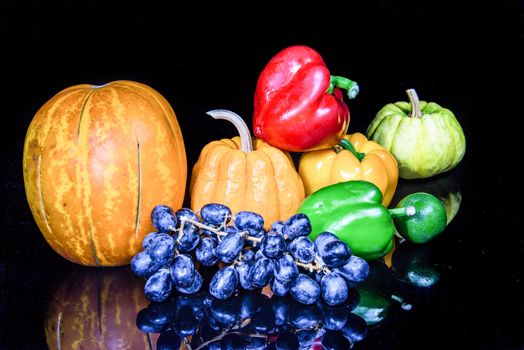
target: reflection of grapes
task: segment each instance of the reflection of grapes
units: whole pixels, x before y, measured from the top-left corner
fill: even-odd
[[[132,259],[131,267],[135,274],[146,279],[144,293],[151,301],[162,302],[170,296],[173,290],[187,294],[197,293],[207,282],[195,267],[197,261],[201,267],[209,267],[221,262],[221,268],[217,270],[209,281],[209,292],[216,299],[227,299],[243,290],[252,290],[269,286],[273,294],[284,297],[289,294],[300,303],[310,305],[322,300],[331,305],[340,305],[348,299],[348,290],[363,281],[369,272],[369,267],[366,261],[352,254],[350,248],[335,235],[328,232],[321,233],[314,242],[307,236],[311,233],[311,223],[305,214],[296,214],[283,221],[274,222],[267,233],[264,229],[264,221],[261,215],[248,211],[241,211],[234,216],[227,206],[216,203],[209,203],[202,207],[198,215],[186,207],[175,211],[164,205],[158,205],[152,210],[151,217],[154,227],[159,231],[148,234],[142,243],[143,250]]]
[[[157,343],[157,349],[179,349],[182,342],[188,345],[194,350],[207,349],[309,349],[315,344],[321,344],[326,349],[349,349],[353,344],[362,340],[366,334],[366,323],[361,317],[351,313],[351,305],[358,303],[358,293],[352,289],[345,303],[337,306],[330,306],[322,301],[309,305],[304,305],[289,297],[268,297],[258,292],[242,291],[235,298],[217,299],[207,292],[201,292],[190,295],[181,295],[169,298],[161,303],[153,302],[137,314],[137,327],[142,331],[148,333],[160,333]]]

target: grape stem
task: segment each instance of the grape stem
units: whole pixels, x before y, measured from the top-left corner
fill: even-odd
[[[310,272],[316,271],[319,272],[324,272],[322,273],[327,274],[331,273],[331,270],[322,264],[322,262],[316,258],[315,259],[312,263],[307,264],[299,262],[300,261],[295,261],[296,265],[302,267]]]
[[[180,230],[179,237],[183,234],[183,229],[186,221],[202,229],[204,229],[215,233],[220,238],[228,234],[225,232],[223,232],[216,228],[201,223],[192,219],[185,218],[181,218],[181,224],[179,230]],[[247,231],[240,232],[240,233],[242,237],[248,240],[256,242],[261,242],[262,239],[258,237],[250,236]]]

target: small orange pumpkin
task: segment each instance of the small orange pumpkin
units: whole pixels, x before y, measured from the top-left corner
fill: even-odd
[[[361,133],[357,133],[346,135],[341,142],[343,146],[302,153],[299,164],[299,173],[303,181],[307,195],[308,195],[323,187],[343,181],[356,180],[364,180],[374,183],[381,191],[383,195],[383,205],[388,206],[395,192],[398,181],[398,165],[394,156],[378,143],[369,140]]]
[[[186,154],[182,135],[175,113],[169,104],[157,91],[146,85],[129,81],[116,81],[102,86],[84,85],[72,86],[60,92],[43,105],[34,117],[27,131],[24,147],[23,166],[24,182],[27,199],[34,218],[42,234],[53,249],[65,258],[78,264],[92,266],[115,266],[128,264],[133,256],[140,251],[143,237],[153,230],[150,218],[151,211],[156,204],[165,204],[177,209],[181,206],[184,198],[187,172]]]
[[[305,195],[302,181],[296,170],[290,154],[272,146],[259,139],[252,139],[248,127],[240,116],[230,111],[224,110],[215,110],[207,113],[214,118],[228,120],[237,128],[240,136],[208,143],[202,150],[198,160],[193,168],[190,186],[191,208],[196,211],[208,203],[221,203],[228,206],[234,213],[244,210],[254,211],[260,214],[264,219],[266,230],[276,220],[285,220],[295,214]]]

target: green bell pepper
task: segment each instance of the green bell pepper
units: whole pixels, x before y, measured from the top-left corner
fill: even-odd
[[[427,241],[426,237],[434,237],[445,229],[445,210],[428,210],[427,207],[443,206],[439,200],[430,195],[417,197],[417,201],[408,201],[409,205],[389,210],[381,204],[382,200],[382,194],[379,188],[371,182],[360,180],[342,182],[324,187],[308,196],[302,203],[298,211],[308,216],[311,222],[312,230],[310,237],[313,241],[321,233],[327,231],[332,233],[348,244],[354,254],[368,260],[375,260],[387,254],[392,247],[395,230],[393,217],[397,220],[403,219],[399,233],[409,240],[421,236]],[[425,215],[428,213],[436,213],[439,215]],[[442,215],[444,215],[444,225],[442,226]]]

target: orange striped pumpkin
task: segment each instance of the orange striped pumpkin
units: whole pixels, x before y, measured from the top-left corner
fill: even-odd
[[[74,269],[64,279],[60,280],[49,301],[44,324],[46,342],[49,349],[58,350],[62,349],[75,350],[85,349],[96,350],[150,349],[149,342],[156,343],[158,334],[151,334],[149,340],[147,334],[141,332],[136,325],[137,312],[148,306],[149,302],[144,295],[143,290],[144,280],[134,275],[128,267],[121,268],[91,269],[82,268]]]
[[[151,211],[156,204],[165,204],[178,209],[183,203],[187,172],[186,154],[182,135],[175,113],[167,101],[155,90],[144,84],[128,81],[115,81],[102,86],[80,85],[69,87],[57,94],[41,107],[34,117],[27,131],[24,147],[23,170],[26,196],[34,218],[42,234],[53,249],[65,258],[78,264],[90,266],[117,266],[129,264],[132,257],[140,250],[143,237],[153,230],[150,218]]]

